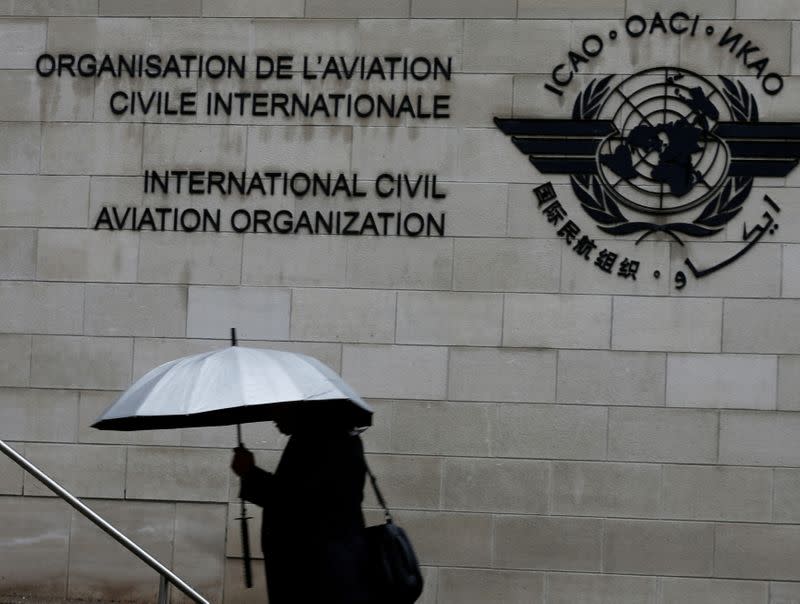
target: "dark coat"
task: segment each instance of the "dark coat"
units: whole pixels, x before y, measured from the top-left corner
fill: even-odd
[[[331,433],[296,433],[289,439],[274,475],[256,467],[242,478],[241,497],[263,507],[262,546],[265,558],[269,599],[270,604],[296,604],[304,602],[324,604],[370,604],[368,581],[368,555],[364,532],[364,520],[361,508],[366,471],[361,439],[346,432]]]

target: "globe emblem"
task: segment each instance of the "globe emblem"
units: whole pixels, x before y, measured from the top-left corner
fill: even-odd
[[[721,92],[705,78],[681,68],[656,68],[637,73],[624,80],[607,97],[598,117],[612,121],[617,130],[604,139],[598,147],[597,156],[598,173],[607,190],[622,204],[632,209],[649,214],[669,214],[682,212],[702,204],[718,191],[725,181],[730,161],[730,154],[725,142],[713,134],[717,122],[729,118],[731,112]],[[729,114],[721,117],[720,108]]]

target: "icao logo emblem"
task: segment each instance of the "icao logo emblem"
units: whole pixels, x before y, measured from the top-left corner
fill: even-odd
[[[800,155],[800,124],[760,120],[757,98],[740,79],[722,76],[704,76],[678,66],[648,68],[626,77],[611,75],[592,79],[576,94],[570,118],[556,119],[520,118],[495,118],[495,122],[542,175],[566,174],[582,210],[602,232],[614,236],[633,236],[638,243],[659,232],[683,246],[690,240],[707,238],[721,232],[748,202],[758,177],[785,177],[797,166]],[[588,260],[596,250],[563,206],[549,182],[534,190],[544,217],[558,229],[556,233]],[[724,261],[708,267],[687,257],[685,264],[697,279],[708,275],[734,262],[766,235],[775,233],[780,207],[766,195],[763,221],[749,228],[744,224],[741,250]],[[597,251],[606,257],[600,268],[609,269],[609,250]],[[685,274],[675,280],[679,289],[686,284]]]

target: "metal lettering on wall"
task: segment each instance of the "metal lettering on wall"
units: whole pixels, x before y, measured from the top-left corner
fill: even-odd
[[[158,194],[218,195],[224,198],[235,194],[245,198],[256,197],[291,196],[298,198],[356,199],[366,197],[369,192],[381,199],[412,200],[422,199],[439,200],[447,197],[435,175],[419,175],[383,173],[368,183],[363,183],[357,174],[213,171],[187,170],[146,170],[144,176],[144,191],[145,195]],[[238,208],[227,210],[227,223],[233,231],[274,234],[435,236],[443,237],[445,233],[445,212],[328,209],[306,210],[276,210]],[[121,230],[182,231],[221,232],[223,223],[223,212],[221,208],[208,209],[130,206],[123,208],[104,206],[95,220],[94,229]]]
[[[111,92],[106,101],[112,115],[144,119],[167,116],[189,117],[204,116],[246,118],[256,125],[275,119],[301,120],[300,125],[313,125],[317,120],[356,119],[365,126],[375,119],[382,125],[450,119],[451,95],[441,92],[398,93],[392,86],[396,82],[434,83],[451,81],[453,57],[399,56],[353,56],[235,55],[44,53],[35,62],[39,77],[129,79],[133,87]],[[160,205],[124,206],[104,205],[91,222],[95,230],[214,232],[229,230],[239,233],[445,237],[446,213],[434,206],[448,195],[437,174],[382,173],[369,179],[355,173],[324,171],[292,171],[288,165],[278,169],[233,171],[229,169],[196,170],[178,166],[143,171],[143,195],[162,198]],[[357,199],[371,196],[378,202],[367,207],[338,206],[304,209],[300,207],[273,209],[238,207],[225,201],[237,197],[245,201],[273,198],[318,199],[323,203]],[[175,92],[158,88],[158,82],[191,79],[240,81],[243,88],[220,90]],[[165,201],[181,195],[210,197],[224,201],[220,208],[175,207]],[[281,84],[277,90],[247,90],[252,81]],[[370,92],[351,92],[341,87],[361,82],[372,84]],[[426,201],[434,207],[424,210],[405,206]],[[309,81],[323,88],[316,93],[304,89]]]
[[[686,268],[672,275],[674,287],[684,289],[689,275],[701,279],[731,264],[777,230],[780,207],[768,194],[761,195],[764,206],[760,224],[740,224],[739,246],[732,255],[716,263],[693,257],[688,239],[708,238],[729,229],[747,201],[760,196],[752,194],[759,178],[784,178],[797,166],[800,155],[800,123],[760,121],[757,99],[744,82],[723,76],[707,77],[677,66],[650,67],[628,76],[595,77],[576,94],[570,119],[496,118],[495,122],[542,175],[567,174],[574,199],[561,199],[550,181],[533,190],[544,218],[556,228],[556,234],[579,255],[602,271],[625,279],[660,278],[665,267],[642,267],[639,261],[598,245],[569,213],[576,206],[606,235],[635,237],[636,244],[657,233],[687,249]],[[657,35],[704,37],[721,51],[731,53],[754,77],[764,95],[773,96],[783,91],[784,79],[769,69],[769,59],[758,46],[730,27],[720,34],[715,24],[704,25],[700,17],[677,12],[668,17],[634,15],[625,21],[624,34],[632,39]],[[568,51],[568,62],[556,65],[544,89],[561,98],[585,65],[601,58],[605,45],[616,43],[621,33],[612,28],[607,34],[586,35],[580,52]]]

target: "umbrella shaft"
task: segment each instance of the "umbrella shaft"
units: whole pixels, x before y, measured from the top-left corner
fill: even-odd
[[[244,509],[242,511],[241,525],[241,534],[243,549],[244,575],[245,585],[247,588],[251,588],[253,584],[251,562],[251,557],[249,539],[249,531],[246,517],[244,515]],[[242,506],[244,508],[244,503]]]

